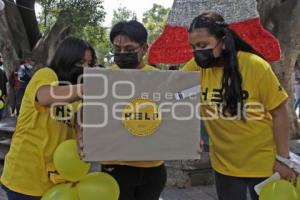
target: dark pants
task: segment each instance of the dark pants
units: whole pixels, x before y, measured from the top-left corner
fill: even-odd
[[[266,179],[267,178],[246,178],[234,177],[223,175],[217,172],[215,172],[215,177],[216,187],[217,193],[219,200],[247,200],[247,191],[249,191],[252,200],[258,200],[258,196],[254,190],[254,186],[260,183]]]
[[[17,90],[16,95],[16,105],[17,115],[19,115],[20,110],[22,101],[25,91],[26,88],[21,87]]]
[[[158,166],[160,167],[144,168],[127,166],[115,165],[102,165],[102,171],[107,173],[113,176],[117,181],[120,187],[120,196],[119,200],[159,200],[160,195],[163,190],[166,183],[166,169],[164,165]]]
[[[0,121],[3,117],[4,113],[4,108],[2,109],[0,109]]]
[[[42,197],[38,197],[30,196],[14,192],[2,185],[2,188],[6,193],[8,200],[40,200],[41,198]]]

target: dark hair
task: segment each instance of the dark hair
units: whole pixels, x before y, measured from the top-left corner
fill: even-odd
[[[224,106],[223,113],[224,114],[228,113],[232,116],[237,116],[239,107],[243,112],[243,104],[242,77],[239,70],[239,65],[237,55],[237,51],[243,51],[252,53],[261,56],[251,46],[238,36],[235,32],[228,28],[228,26],[222,16],[214,12],[206,12],[196,17],[192,22],[189,29],[189,32],[192,32],[197,29],[202,28],[207,28],[210,34],[214,35],[218,39],[224,41],[225,48],[222,52],[222,59],[223,63],[224,71],[222,79],[222,94]]]
[[[22,65],[26,63],[26,61],[25,60],[21,60],[20,63],[20,65]]]
[[[178,70],[179,69],[179,65],[171,65],[170,67],[169,65],[169,70]]]
[[[20,61],[20,65],[22,65],[32,61],[31,57],[27,57],[25,58]]]
[[[140,44],[141,45],[147,42],[148,34],[146,28],[139,22],[135,20],[130,20],[132,21],[121,21],[114,25],[110,33],[110,40],[112,44],[115,37],[116,37],[120,35],[126,36],[132,40]]]
[[[57,49],[53,58],[50,64],[50,68],[54,70],[58,77],[59,82],[60,81],[67,81],[73,83],[71,84],[76,84],[77,82],[78,77],[83,73],[83,67],[79,67],[83,60],[85,53],[86,50],[91,50],[91,46],[88,43],[81,39],[73,37],[70,37],[66,39],[62,41],[62,42]]]
[[[92,56],[92,60],[90,64],[90,67],[94,67],[96,65],[97,59],[96,53],[93,47],[88,43],[89,48],[87,49],[91,51]]]

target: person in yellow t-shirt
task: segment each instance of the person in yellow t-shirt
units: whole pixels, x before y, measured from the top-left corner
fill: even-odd
[[[194,57],[183,67],[182,71],[199,71],[201,78],[201,116],[209,135],[210,141],[210,154],[212,166],[215,171],[215,177],[217,193],[220,200],[247,200],[247,190],[249,190],[252,200],[259,199],[254,190],[254,186],[270,176],[275,172],[279,172],[282,178],[294,182],[296,178],[296,173],[286,165],[275,159],[277,155],[289,159],[289,149],[288,145],[289,135],[289,116],[287,111],[286,102],[288,97],[272,70],[271,66],[249,45],[228,27],[221,15],[213,12],[208,12],[200,15],[194,19],[189,28],[189,41],[192,48]]]
[[[120,196],[119,200],[158,200],[166,182],[166,170],[163,161],[131,162],[133,161],[123,162],[119,162],[102,162],[102,170],[115,178],[119,184],[120,188]],[[113,46],[114,60],[117,65],[113,68],[127,69],[156,70],[156,68],[149,65],[144,65],[143,58],[148,49],[147,40],[147,31],[142,24],[134,20],[131,21],[123,21],[116,24],[112,29],[110,33],[110,40]]]
[[[59,180],[53,162],[53,155],[58,145],[66,139],[75,138],[76,130],[76,126],[74,114],[80,101],[82,93],[82,84],[76,82],[83,71],[83,67],[88,65],[94,59],[92,55],[93,49],[89,44],[80,39],[71,37],[64,40],[58,48],[49,67],[42,68],[35,73],[27,86],[21,106],[20,114],[18,119],[15,133],[13,135],[10,149],[5,158],[4,168],[1,178],[1,182],[9,200],[33,200],[40,199],[43,194]],[[65,85],[61,81],[67,81],[73,85]]]

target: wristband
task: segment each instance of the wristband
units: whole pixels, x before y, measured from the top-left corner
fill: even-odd
[[[284,164],[290,168],[293,169],[295,167],[295,163],[291,160],[289,159],[291,158],[287,158],[277,155],[276,156],[276,160]]]

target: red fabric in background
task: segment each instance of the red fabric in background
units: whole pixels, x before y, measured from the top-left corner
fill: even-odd
[[[242,22],[230,24],[230,28],[235,31],[238,35],[254,48],[257,51],[268,61],[270,62],[279,61],[280,59],[281,54],[280,45],[278,41],[271,33],[264,29],[264,27],[262,26],[259,18],[254,18],[256,19],[253,19]]]
[[[151,64],[179,64],[184,63],[190,59],[193,55],[192,54],[192,50],[189,44],[188,37],[188,32],[186,27],[175,27],[167,25],[166,25],[163,32],[151,46],[149,52],[148,63]]]
[[[150,64],[181,64],[186,62],[192,58],[192,50],[189,44],[188,37],[188,32],[186,27],[178,27],[166,25],[164,31],[156,41],[150,46],[148,62]],[[280,46],[278,41],[272,34],[265,30],[262,26],[259,18],[256,18],[245,21],[237,23],[230,24],[230,28],[233,30],[242,38],[247,42],[267,60],[267,61],[272,62],[280,60]]]

